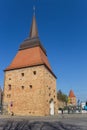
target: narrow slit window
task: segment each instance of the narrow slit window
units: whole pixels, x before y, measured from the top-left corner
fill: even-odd
[[[11,90],[11,84],[9,84],[8,87],[9,90]]]
[[[22,89],[24,89],[24,86],[21,86]]]
[[[10,107],[13,107],[13,102],[11,102]]]
[[[36,71],[33,71],[33,74],[36,75]]]
[[[32,85],[30,85],[31,90],[32,89]]]
[[[7,97],[10,98],[11,96],[11,94],[7,94]]]
[[[51,96],[50,92],[49,95],[50,96]]]
[[[49,86],[49,91],[51,89]]]
[[[24,77],[24,73],[21,73],[22,77]]]

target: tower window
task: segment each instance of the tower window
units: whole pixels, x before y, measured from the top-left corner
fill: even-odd
[[[50,92],[49,95],[50,96],[51,96]]]
[[[30,88],[32,88],[32,85],[30,85]]]
[[[33,74],[36,75],[36,71],[33,71]]]
[[[51,89],[49,86],[49,91]]]
[[[11,94],[7,94],[7,97],[10,98],[11,96]]]
[[[11,80],[11,78],[8,79]]]
[[[24,89],[24,86],[21,86],[22,89]]]
[[[21,73],[22,77],[24,76],[24,73]]]
[[[9,86],[9,90],[11,90],[11,85],[9,83],[8,88]]]
[[[11,102],[10,105],[10,107],[13,107],[13,102]]]

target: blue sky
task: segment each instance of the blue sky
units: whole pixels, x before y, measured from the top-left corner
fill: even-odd
[[[31,22],[32,21],[33,9],[32,9],[34,4],[36,7],[36,16],[40,39],[47,51],[49,61],[52,67],[53,71],[57,77],[57,89],[61,89],[64,93],[68,94],[71,88],[73,90],[77,98],[81,100],[81,101],[86,100],[87,100],[87,0],[0,0],[0,54],[0,84],[3,88],[4,84],[4,74],[3,70],[8,66],[16,54],[18,50],[19,46],[23,41],[23,40],[27,38],[29,34]]]

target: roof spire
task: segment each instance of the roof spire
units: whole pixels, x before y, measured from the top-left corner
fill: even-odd
[[[36,22],[35,13],[35,6],[33,6],[33,12],[34,10],[32,23],[30,33],[30,38],[34,38],[38,37],[38,31]]]

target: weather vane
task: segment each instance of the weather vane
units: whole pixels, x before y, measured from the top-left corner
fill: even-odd
[[[33,12],[35,16],[35,11],[36,9],[34,5],[33,8]]]

